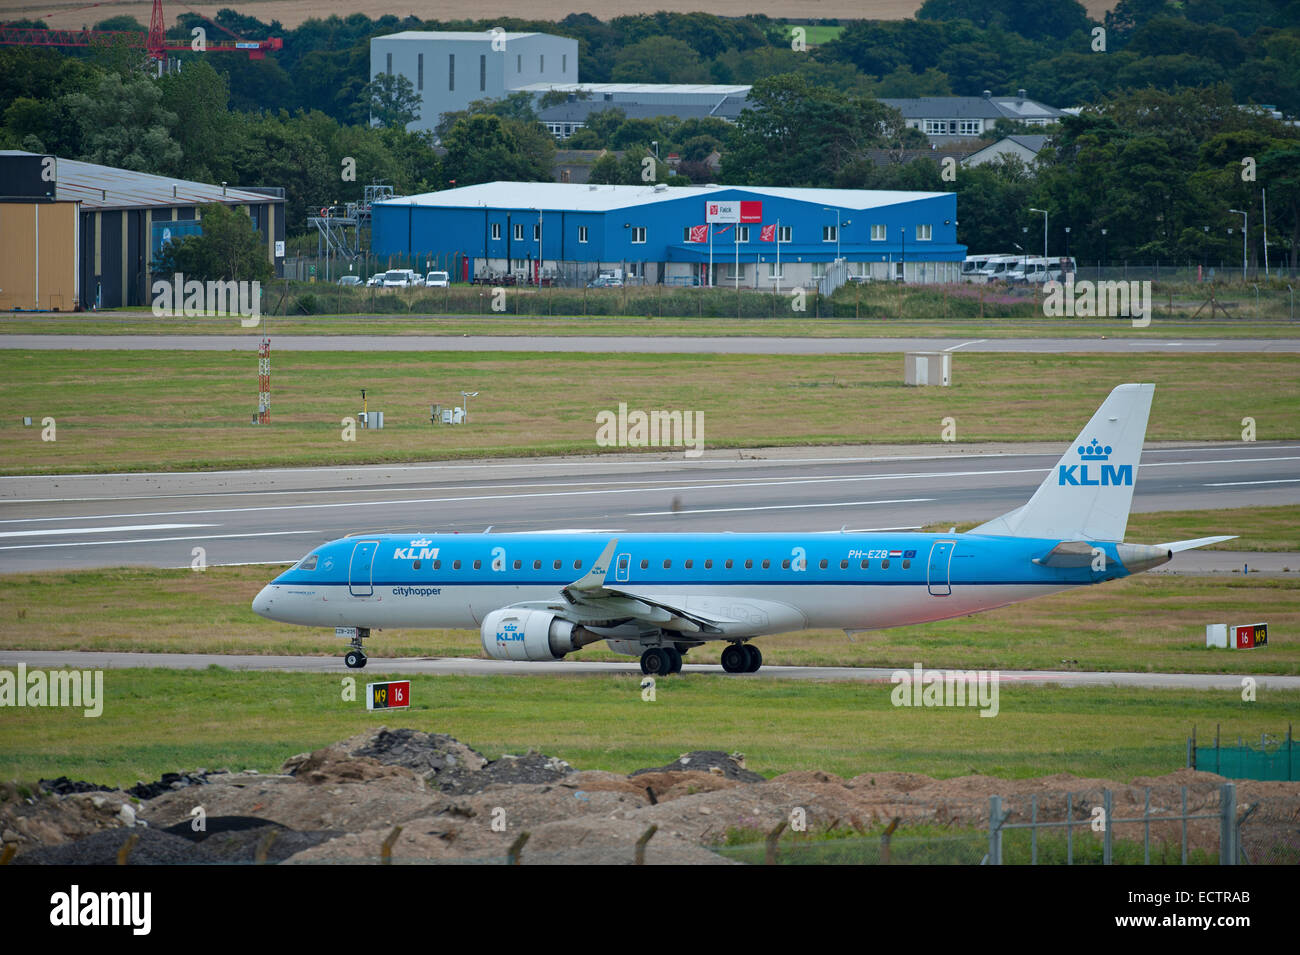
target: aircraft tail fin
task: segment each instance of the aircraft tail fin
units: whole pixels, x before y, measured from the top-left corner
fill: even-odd
[[[1027,504],[975,528],[969,533],[1002,536],[1092,541],[1123,541],[1154,390],[1154,384],[1125,384],[1115,387]]]

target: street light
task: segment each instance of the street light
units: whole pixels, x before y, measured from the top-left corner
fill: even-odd
[[[464,421],[467,425],[469,422],[468,407],[468,398],[478,396],[478,392],[471,393],[462,391],[460,393],[465,400],[464,405],[465,412],[464,417]]]
[[[1043,244],[1043,258],[1047,259],[1047,246],[1048,216],[1047,210],[1032,208],[1028,209],[1032,213],[1041,213],[1044,217]]]
[[[1248,221],[1248,216],[1246,212],[1241,210],[1231,209],[1228,212],[1243,215],[1243,230],[1242,275],[1243,283],[1246,279],[1247,263]]]
[[[1104,264],[1106,257],[1106,237],[1108,232],[1108,228],[1101,228],[1101,233],[1103,241],[1103,253],[1101,262],[1098,265],[1098,279],[1100,279],[1100,274],[1103,263]]]
[[[1069,235],[1072,227],[1067,226],[1064,227],[1065,239],[1065,256],[1068,264],[1069,254]]]
[[[832,207],[821,207],[825,211],[834,211],[837,213],[836,236],[836,259],[840,259],[840,236],[842,223],[841,218],[841,209]]]

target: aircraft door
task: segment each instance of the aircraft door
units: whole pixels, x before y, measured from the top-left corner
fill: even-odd
[[[932,545],[928,565],[928,587],[930,595],[943,596],[951,595],[950,572],[950,562],[955,545],[955,541],[937,541]]]
[[[616,556],[615,573],[615,581],[627,583],[629,579],[631,561],[630,554],[623,553]]]
[[[349,591],[352,596],[373,596],[373,561],[378,545],[378,541],[361,541],[354,546],[350,562],[349,579]]]

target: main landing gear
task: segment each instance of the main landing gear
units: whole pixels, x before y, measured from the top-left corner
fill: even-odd
[[[355,635],[350,642],[350,649],[344,656],[346,667],[353,669],[365,668],[368,659],[363,650],[362,641],[370,636],[370,628],[357,627]]]
[[[722,651],[721,658],[721,663],[725,671],[731,673],[738,673],[743,672],[752,673],[758,671],[762,664],[762,655],[757,647],[747,643],[733,643]]]
[[[640,664],[643,674],[655,676],[672,674],[681,672],[683,661],[682,653],[674,647],[653,647],[646,650],[641,656]]]

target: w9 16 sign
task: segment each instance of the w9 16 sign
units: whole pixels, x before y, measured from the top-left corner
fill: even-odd
[[[368,710],[399,708],[409,707],[410,689],[410,681],[396,681],[392,682],[367,684],[367,693],[366,704]]]

